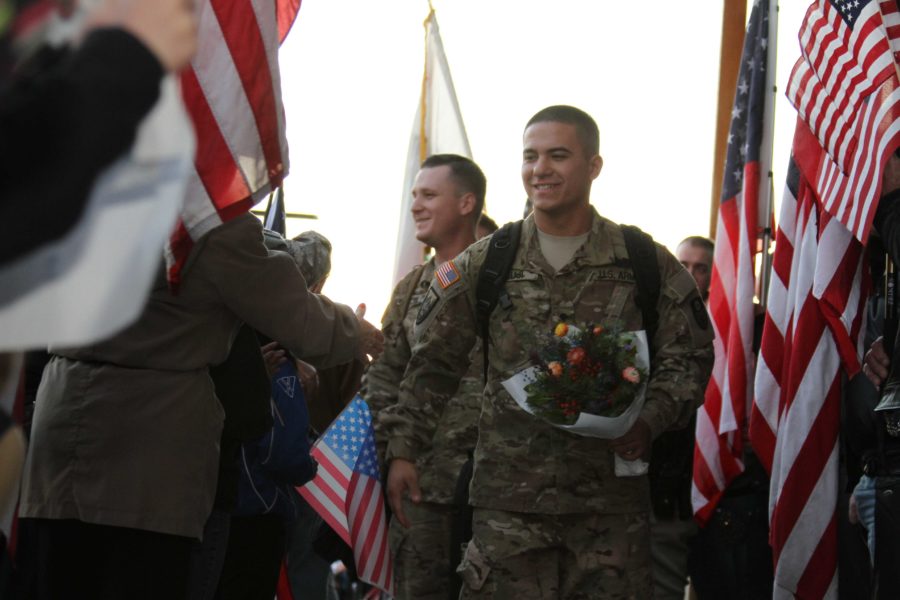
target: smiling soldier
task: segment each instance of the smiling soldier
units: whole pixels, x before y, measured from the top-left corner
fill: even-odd
[[[636,256],[630,256],[623,228],[600,216],[590,204],[590,189],[602,166],[597,125],[584,111],[568,106],[552,106],[537,113],[525,126],[521,180],[535,210],[522,224],[503,299],[489,315],[487,342],[489,369],[479,424],[470,502],[474,506],[473,535],[459,569],[464,581],[462,598],[651,598],[648,515],[650,504],[647,476],[616,477],[614,453],[627,460],[648,456],[652,439],[671,427],[684,426],[701,401],[712,363],[712,329],[705,315],[692,310],[692,303],[701,302],[693,279],[669,252],[643,234],[642,257],[652,256],[659,279],[655,303],[647,303],[656,323],[650,323],[637,303]],[[584,437],[559,429],[523,411],[499,383],[529,366],[540,336],[562,320],[583,323],[619,322],[630,330],[649,329],[651,369],[645,402],[634,425],[624,436],[613,440]],[[437,299],[420,313],[416,341],[399,393],[399,400],[381,415],[390,440],[387,451],[389,500],[400,522],[407,520],[406,508],[428,493],[422,472],[421,490],[417,461],[430,442],[468,364],[466,359],[476,339],[479,272],[500,231],[448,262],[456,278],[450,281],[435,277],[428,292]]]
[[[385,353],[370,366],[363,383],[363,394],[376,416],[376,439],[381,456],[388,440],[379,419],[384,409],[397,401],[399,383],[407,367],[414,341],[415,320],[420,313],[427,314],[438,297],[428,290],[436,271],[443,282],[459,277],[449,261],[475,241],[475,232],[484,204],[486,181],[481,169],[471,160],[455,154],[432,155],[424,161],[414,183],[412,211],[417,239],[434,249],[436,255],[424,265],[417,267],[397,284],[382,322],[385,339]],[[454,513],[454,492],[460,470],[475,446],[483,385],[480,352],[472,361],[472,368],[441,415],[428,449],[419,456],[416,463],[426,490],[419,504],[406,503],[403,509],[410,522],[401,524],[396,518],[390,522],[389,537],[394,564],[396,598],[413,600],[446,599],[454,566],[451,562],[451,538]],[[461,359],[469,365],[469,356]]]

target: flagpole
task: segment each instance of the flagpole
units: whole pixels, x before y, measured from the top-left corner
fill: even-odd
[[[718,100],[717,107],[710,208],[709,237],[715,240],[727,147],[727,139],[730,127],[734,96],[740,65],[746,26],[746,0],[725,0],[723,9],[719,74]]]
[[[773,238],[772,224],[774,212],[774,183],[772,167],[774,148],[774,118],[776,94],[777,48],[778,0],[765,0],[769,3],[769,10],[767,60],[767,74],[766,79],[767,91],[764,109],[764,131],[761,143],[760,164],[760,171],[766,174],[769,183],[765,187],[765,199],[762,214],[765,219],[761,222],[763,235],[762,262],[760,270],[760,306],[766,310],[772,263],[770,248]]]

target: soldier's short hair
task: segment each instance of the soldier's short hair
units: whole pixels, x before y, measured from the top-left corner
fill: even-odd
[[[711,239],[701,236],[688,236],[679,243],[679,246],[683,244],[687,244],[691,246],[698,247],[705,249],[713,256],[714,250],[714,243]]]
[[[461,194],[472,193],[475,198],[475,204],[473,215],[476,224],[483,212],[486,190],[486,177],[478,165],[470,159],[456,154],[434,154],[425,159],[419,167],[423,169],[444,166],[449,166],[453,178]]]
[[[587,113],[575,107],[566,105],[553,105],[545,108],[537,112],[526,124],[525,129],[536,123],[549,122],[555,122],[573,125],[588,158],[599,154],[599,129],[593,118]]]

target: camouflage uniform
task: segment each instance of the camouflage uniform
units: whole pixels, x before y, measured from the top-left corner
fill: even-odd
[[[490,320],[489,373],[480,420],[470,501],[475,508],[474,535],[460,569],[466,582],[462,597],[507,597],[499,591],[510,581],[531,581],[522,597],[647,597],[649,593],[648,478],[642,477],[615,478],[614,459],[606,440],[577,436],[554,427],[522,411],[499,383],[530,365],[530,353],[558,320],[579,323],[621,321],[627,329],[642,329],[642,315],[634,300],[635,283],[620,227],[595,213],[587,241],[561,270],[555,273],[541,253],[533,217],[525,220],[519,249],[506,285],[512,306],[495,309]],[[475,282],[490,242],[482,239],[451,262],[460,278],[444,283],[433,281],[417,318],[417,341],[396,403],[381,415],[382,426],[391,433],[386,457],[416,460],[428,443],[443,408],[464,373],[465,359],[476,338]],[[670,427],[684,426],[701,401],[712,363],[712,328],[693,279],[666,249],[657,247],[661,278],[658,330],[653,340],[652,373],[641,415],[654,438]],[[572,564],[564,558],[578,547],[567,542],[589,523],[616,515],[637,538],[626,541],[623,531],[615,531]],[[553,580],[537,579],[533,558],[552,548],[555,552]],[[586,592],[577,578],[592,582],[592,592]],[[517,539],[529,544],[509,545]],[[610,580],[600,586],[597,577]]]
[[[460,469],[475,446],[477,435],[477,421],[481,406],[483,365],[480,352],[470,344],[471,356],[466,354],[462,359],[466,366],[471,362],[471,368],[439,416],[439,422],[426,450],[419,455],[416,462],[422,476],[423,502],[417,506],[407,503],[406,510],[411,522],[410,528],[405,528],[394,519],[390,522],[389,539],[394,559],[396,598],[446,600],[451,570],[449,553],[452,518],[454,514],[453,496]],[[400,383],[411,355],[415,320],[434,274],[434,260],[408,274],[396,287],[382,321],[385,344],[384,354],[368,368],[363,385],[363,394],[376,416],[376,440],[382,455],[388,439],[378,417],[385,408],[396,403]]]

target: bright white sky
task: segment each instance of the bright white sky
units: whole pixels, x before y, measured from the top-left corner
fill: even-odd
[[[600,126],[604,169],[593,188],[592,202],[602,214],[614,220],[639,226],[672,249],[686,235],[708,233],[722,6],[721,0],[690,4],[660,0],[617,2],[606,0],[432,0],[474,157],[488,177],[487,211],[499,224],[521,217],[525,196],[519,176],[522,126],[539,109],[552,104],[573,104],[592,114]],[[288,220],[288,235],[315,228],[334,244],[333,269],[324,293],[352,306],[365,301],[370,320],[377,323],[389,298],[406,154],[421,85],[427,1],[304,0],[296,23],[280,54],[291,163],[285,189],[288,211],[318,214],[317,221]],[[779,24],[775,153],[774,162],[776,199],[780,199],[796,113],[782,96],[789,71],[799,53],[796,36],[807,1],[783,1]]]

